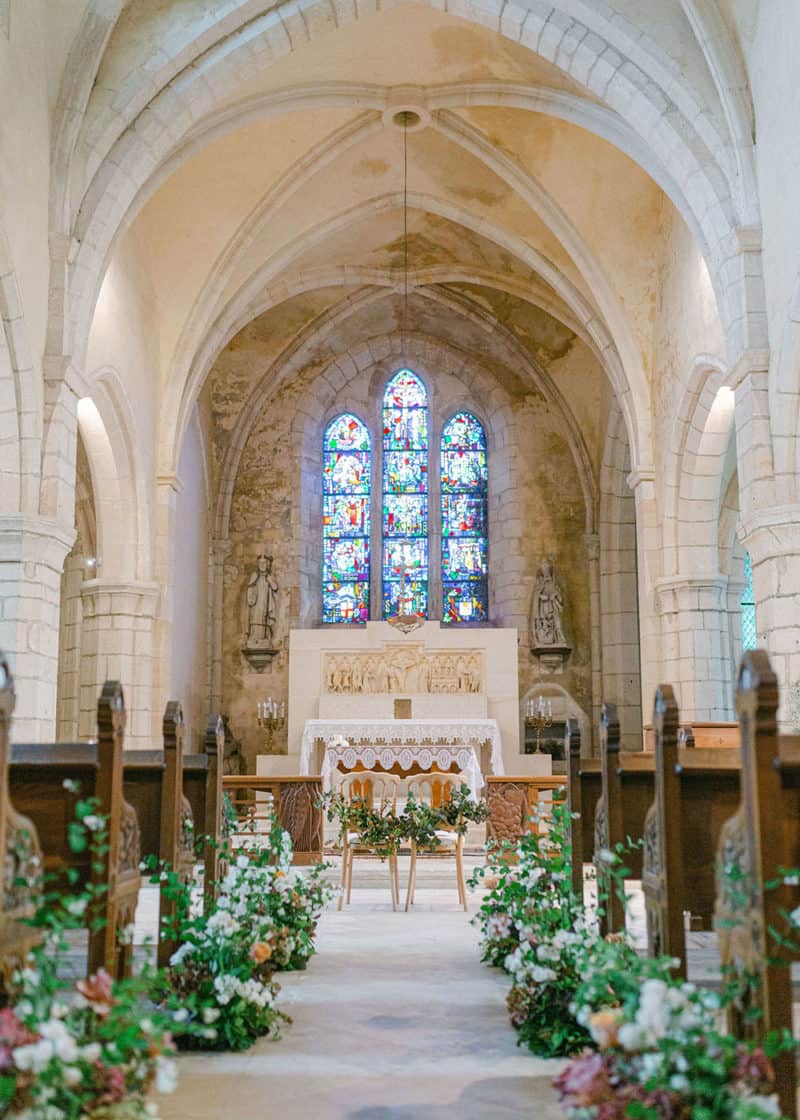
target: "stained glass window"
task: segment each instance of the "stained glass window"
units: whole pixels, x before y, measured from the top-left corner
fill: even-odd
[[[740,603],[741,607],[742,650],[747,650],[757,648],[757,637],[753,580],[752,568],[750,556],[746,552],[744,570],[745,586]]]
[[[488,544],[487,531],[488,471],[485,433],[479,421],[468,412],[459,412],[444,427],[441,443],[442,582],[444,623],[484,622],[488,615]]]
[[[333,419],[325,429],[323,449],[323,623],[364,623],[369,618],[371,444],[368,432],[364,424],[352,414],[346,413]]]
[[[383,556],[383,613],[385,618],[414,613],[427,617],[428,601],[428,401],[424,385],[411,370],[401,370],[392,377],[385,390],[383,405]]]

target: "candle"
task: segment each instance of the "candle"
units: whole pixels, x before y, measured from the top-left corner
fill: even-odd
[[[260,723],[262,716],[262,708],[261,703],[259,700],[257,703],[257,719]]]

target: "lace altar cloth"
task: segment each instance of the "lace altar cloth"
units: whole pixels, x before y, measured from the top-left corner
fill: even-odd
[[[322,741],[325,746],[322,769],[323,790],[329,789],[332,773],[340,763],[346,769],[354,769],[359,762],[367,769],[390,769],[397,764],[404,772],[416,765],[424,771],[436,767],[446,772],[454,762],[466,774],[473,798],[477,799],[484,782],[477,752],[478,747],[488,742],[491,748],[491,771],[496,775],[503,775],[502,747],[499,727],[495,719],[475,719],[455,721],[437,719],[367,720],[310,720],[306,722],[301,743],[300,774],[309,774],[314,743]]]

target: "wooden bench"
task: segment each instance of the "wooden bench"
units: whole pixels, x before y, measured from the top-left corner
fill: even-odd
[[[593,860],[594,852],[594,825],[596,806],[602,794],[602,783],[599,760],[595,758],[581,758],[581,734],[577,720],[568,719],[566,723],[565,734],[565,756],[567,760],[567,798],[571,813],[570,834],[573,888],[578,898],[583,898],[583,874],[584,864]]]
[[[126,751],[124,755],[124,796],[136,811],[140,822],[142,855],[165,863],[186,882],[192,878],[199,855],[197,842],[208,824],[212,827],[211,839],[214,846],[221,841],[221,809],[206,820],[206,807],[212,808],[218,779],[218,744],[216,732],[220,721],[215,717],[211,754],[193,756],[184,754],[184,725],[181,704],[171,700],[166,707],[162,723],[163,750],[143,751]],[[175,915],[174,903],[161,891],[159,929]],[[176,947],[171,941],[159,939],[158,966],[165,966]],[[216,881],[216,851],[209,853],[207,843],[204,857],[211,866],[210,890]],[[193,792],[200,816],[196,819],[186,788]]]
[[[649,954],[666,954],[679,960],[679,974],[686,976],[685,912],[689,911],[703,928],[712,928],[717,890],[711,853],[715,852],[724,823],[740,802],[741,752],[731,748],[690,748],[680,746],[679,710],[671,686],[663,685],[657,690],[654,706],[655,750],[653,757],[653,801],[645,818],[642,881],[647,919]]]
[[[800,739],[796,736],[777,736],[778,682],[764,651],[747,651],[742,659],[737,690],[737,711],[740,725],[742,758],[741,801],[735,813],[723,824],[716,851],[717,881],[716,921],[722,965],[751,978],[730,1016],[730,1028],[736,1036],[759,1041],[771,1030],[792,1032],[792,985],[787,963],[796,957],[774,940],[769,930],[787,931],[784,915],[800,905],[800,885],[795,881],[782,881],[776,890],[767,887],[779,879],[778,869],[800,868]],[[787,1052],[774,1061],[781,1115],[796,1116],[797,1077],[794,1051]],[[734,870],[738,881],[731,881],[730,871]]]
[[[39,941],[39,933],[25,923],[35,913],[41,870],[41,851],[34,823],[16,810],[10,798],[8,777],[11,721],[15,703],[15,694],[13,680],[5,657],[0,654],[0,851],[3,855],[3,888],[0,892],[0,996],[4,995],[15,969],[22,965],[29,951]]]
[[[690,724],[680,724],[678,731],[678,745],[686,748],[709,749],[731,749],[739,747],[739,727],[737,722],[694,722]],[[652,754],[655,749],[655,726],[651,724],[644,727],[644,750]]]
[[[118,682],[105,682],[97,705],[97,743],[12,745],[9,772],[9,789],[14,803],[33,821],[41,844],[45,872],[58,873],[65,886],[69,868],[77,872],[75,888],[82,891],[90,880],[99,893],[89,918],[100,922],[100,929],[89,929],[88,973],[104,968],[114,977],[131,973],[132,946],[119,937],[122,931],[133,924],[141,879],[139,869],[141,849],[139,824],[135,810],[123,797],[123,750],[126,715],[122,690]],[[107,821],[107,844],[94,869],[89,851],[73,853],[68,838],[78,798],[97,798],[99,812]],[[66,781],[80,783],[79,795],[63,786]]]

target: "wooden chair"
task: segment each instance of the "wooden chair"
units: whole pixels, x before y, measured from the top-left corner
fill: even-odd
[[[418,803],[436,807],[446,803],[463,782],[462,776],[431,773],[410,777],[407,782],[408,795],[413,796]],[[457,827],[444,825],[435,830],[435,836],[440,842],[440,847],[427,849],[432,852],[452,852],[455,858],[456,881],[459,902],[466,912],[468,906],[463,867],[463,855],[464,835]],[[420,850],[416,841],[412,838],[411,847],[409,875],[405,910],[407,913],[414,900],[417,858]]]
[[[380,771],[360,771],[345,775],[339,786],[339,791],[349,804],[361,802],[374,808],[388,806],[392,813],[396,812],[397,798],[400,781],[399,777]],[[338,906],[341,911],[345,897],[349,905],[351,897],[354,857],[359,854],[374,854],[374,848],[362,842],[357,831],[345,827],[342,831],[343,840],[341,893]],[[387,857],[390,875],[392,907],[395,911],[399,902],[399,881],[396,850]]]
[[[10,725],[15,702],[14,684],[6,659],[0,653],[0,852],[3,856],[4,882],[0,897],[0,998],[4,997],[10,979],[15,969],[22,965],[29,951],[40,939],[39,932],[24,924],[35,912],[37,888],[26,884],[37,880],[41,872],[41,853],[37,834],[33,823],[16,811],[9,796],[8,775]]]
[[[777,736],[778,685],[765,651],[747,651],[741,662],[736,701],[741,733],[742,766],[740,807],[722,828],[717,848],[717,928],[722,966],[734,969],[744,979],[750,979],[737,1005],[731,1010],[729,1027],[735,1036],[759,1042],[772,1030],[792,1032],[792,986],[788,963],[799,958],[773,939],[770,930],[786,930],[785,914],[794,911],[800,901],[800,888],[795,880],[784,880],[773,890],[779,870],[800,867],[800,739],[796,736]],[[797,1117],[797,1079],[794,1051],[784,1052],[774,1060],[781,1116]],[[737,881],[731,885],[730,869],[736,869]]]
[[[13,800],[31,818],[39,835],[45,871],[60,873],[65,890],[69,887],[67,872],[77,872],[75,887],[81,891],[89,879],[102,890],[89,917],[100,919],[101,928],[89,931],[88,971],[92,973],[103,967],[114,977],[129,975],[132,963],[132,946],[121,942],[120,933],[133,922],[141,879],[139,869],[141,846],[138,814],[123,796],[123,751],[126,716],[122,689],[118,682],[106,682],[99,698],[97,716],[98,734],[97,743],[13,745],[9,773],[9,786]],[[78,796],[97,798],[99,812],[107,821],[108,835],[106,849],[94,867],[88,852],[73,853],[68,838]],[[79,796],[64,787],[66,779],[80,783]]]

